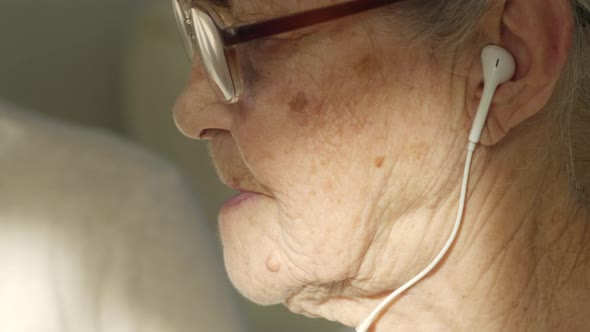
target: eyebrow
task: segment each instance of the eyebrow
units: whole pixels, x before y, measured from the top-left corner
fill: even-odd
[[[232,27],[223,31],[223,36],[226,46],[231,46],[257,39],[292,31],[344,17],[362,13],[370,10],[399,2],[402,2],[406,0],[357,0],[346,2],[339,4],[305,11],[280,17],[273,18],[254,23],[242,24]]]

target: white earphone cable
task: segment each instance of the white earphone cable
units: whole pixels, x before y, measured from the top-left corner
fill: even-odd
[[[434,260],[421,272],[391,294],[376,307],[371,313],[356,329],[357,332],[366,332],[373,324],[375,320],[390,303],[402,293],[418,282],[430,272],[441,260],[444,257],[455,240],[460,227],[464,211],[470,170],[474,149],[475,151],[476,143],[470,142],[468,146],[468,152],[466,160],[460,197],[458,215],[451,233],[446,243]]]

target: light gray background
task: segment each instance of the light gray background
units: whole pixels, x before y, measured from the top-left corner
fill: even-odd
[[[169,1],[148,0],[54,0],[50,1],[0,0],[0,97],[43,113],[82,125],[102,127],[141,143],[147,148],[172,161],[188,175],[201,199],[199,203],[205,208],[211,227],[215,227],[216,212],[222,202],[232,193],[220,185],[207,157],[206,145],[183,138],[174,128],[170,113],[171,107],[188,74],[188,63],[177,38]],[[260,332],[293,331],[335,331],[340,328],[336,324],[295,316],[280,306],[263,308],[250,304],[235,293],[236,300],[246,315],[248,330]]]

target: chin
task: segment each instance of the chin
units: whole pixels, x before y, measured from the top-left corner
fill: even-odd
[[[278,242],[281,237],[281,231],[279,227],[276,204],[273,199],[265,196],[261,196],[256,199],[251,199],[237,206],[222,209],[219,218],[219,225],[226,269],[233,286],[246,298],[260,305],[272,305],[284,302],[294,290],[298,289],[298,285],[292,283],[293,279],[289,275],[289,270],[282,257]]]
[[[256,269],[245,271],[242,264],[239,263],[235,264],[236,259],[232,259],[228,253],[224,253],[225,257],[225,266],[231,282],[240,294],[249,300],[259,305],[265,306],[279,304],[285,301],[289,294],[285,289],[281,290],[267,280],[264,271],[255,271]]]

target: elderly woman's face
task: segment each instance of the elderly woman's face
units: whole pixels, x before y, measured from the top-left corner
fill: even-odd
[[[199,61],[195,61],[189,85],[176,104],[175,117],[179,127],[186,135],[197,138],[206,129],[221,129],[205,133],[211,140],[212,157],[222,181],[231,187],[250,193],[229,201],[220,211],[220,227],[227,269],[232,281],[240,291],[255,302],[268,304],[294,300],[298,295],[311,294],[314,300],[335,295],[329,292],[346,293],[346,286],[336,290],[329,286],[339,282],[350,285],[368,276],[364,266],[373,244],[403,209],[423,195],[424,180],[415,177],[434,160],[429,153],[439,121],[446,121],[437,116],[450,102],[445,93],[446,76],[437,74],[437,66],[426,51],[409,47],[410,43],[383,26],[379,27],[369,14],[339,20],[298,32],[240,45],[238,51],[244,82],[244,94],[237,105],[225,105],[217,100],[205,77]],[[310,0],[306,6],[318,5]]]

